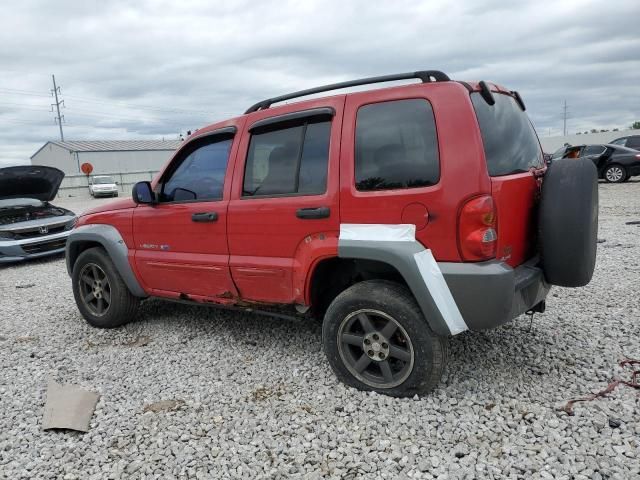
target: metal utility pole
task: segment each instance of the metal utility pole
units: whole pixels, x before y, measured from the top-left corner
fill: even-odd
[[[55,105],[57,113],[56,122],[58,124],[60,132],[60,137],[61,141],[64,141],[64,137],[63,132],[62,123],[64,120],[64,115],[60,115],[60,105],[64,105],[64,100],[59,100],[60,88],[56,86],[55,75],[52,75],[53,85],[53,90],[51,90],[52,96],[56,97],[55,98],[55,103],[51,105],[53,113],[53,108]]]
[[[563,110],[563,135],[566,136],[567,134],[567,120],[569,117],[568,108],[566,100],[564,101]]]

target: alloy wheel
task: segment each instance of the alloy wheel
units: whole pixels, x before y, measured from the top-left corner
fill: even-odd
[[[87,263],[82,269],[79,276],[79,284],[82,301],[87,309],[94,315],[99,317],[106,314],[111,304],[111,286],[108,278],[105,272],[99,265],[92,263]]]
[[[606,179],[611,182],[620,182],[624,176],[624,173],[621,167],[615,166],[614,167],[610,167],[606,172]]]
[[[391,316],[381,311],[372,309],[362,309],[348,315],[342,322],[338,330],[337,340],[339,353],[342,361],[352,375],[362,382],[371,387],[378,388],[393,388],[403,383],[412,372],[414,361],[414,350],[409,336],[404,328]]]

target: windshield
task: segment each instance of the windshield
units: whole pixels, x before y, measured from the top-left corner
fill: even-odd
[[[521,110],[514,98],[508,95],[494,92],[495,104],[490,106],[479,93],[471,93],[471,99],[479,122],[484,148],[488,171],[491,176],[499,176],[528,171],[531,167],[538,168],[543,167],[543,156],[537,136],[526,113]]]
[[[93,182],[95,184],[111,184],[115,183],[113,178],[108,176],[105,176],[101,177],[94,177]]]

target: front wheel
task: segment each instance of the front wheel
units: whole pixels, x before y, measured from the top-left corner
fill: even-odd
[[[105,250],[95,247],[86,250],[80,254],[73,267],[72,278],[73,291],[77,306],[83,316],[90,325],[100,328],[115,328],[130,322],[135,316],[140,300],[131,294]]]
[[[414,298],[405,287],[394,282],[379,280],[371,280],[354,285],[338,295],[327,310],[323,324],[323,345],[330,365],[340,381],[361,390],[370,390],[393,396],[402,397],[428,393],[437,386],[445,367],[447,355],[447,341],[432,332]]]
[[[606,168],[604,173],[604,177],[607,182],[612,183],[621,183],[625,181],[627,177],[627,173],[624,167],[617,165],[611,165]]]

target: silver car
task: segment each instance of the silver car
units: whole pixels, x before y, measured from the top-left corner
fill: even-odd
[[[0,263],[8,263],[60,253],[64,252],[67,237],[78,219],[74,213],[66,209],[55,206],[49,203],[55,197],[65,173],[55,168],[42,166],[15,166],[0,169]]]
[[[105,196],[118,196],[118,185],[116,181],[110,176],[94,176],[89,179],[89,192],[92,197]]]

